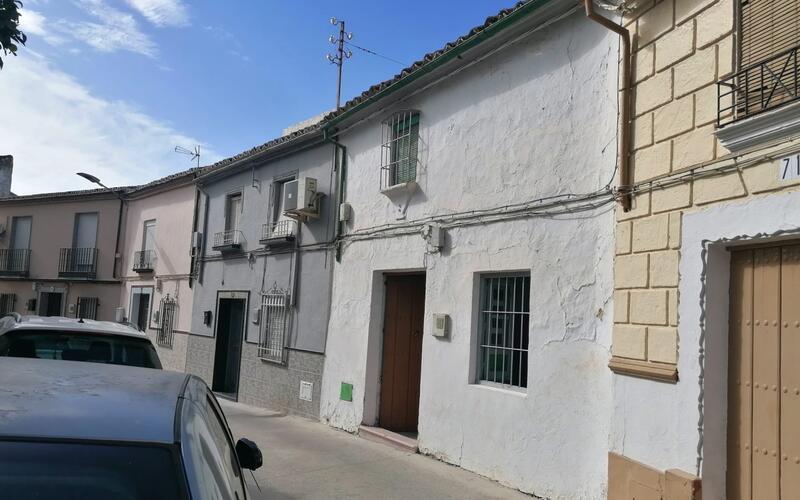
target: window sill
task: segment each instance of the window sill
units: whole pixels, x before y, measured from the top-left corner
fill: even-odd
[[[672,364],[642,361],[631,359],[617,357],[613,357],[608,365],[611,371],[619,375],[624,375],[652,380],[673,383],[677,383],[678,379],[678,375],[677,366]]]
[[[523,398],[527,398],[527,389],[503,385],[490,382],[479,382],[477,383],[470,383],[468,387],[473,387],[481,389],[504,394]]]
[[[777,140],[783,139],[800,133],[800,102],[796,102],[732,123],[716,130],[715,134],[723,146],[732,152],[739,152],[749,148]]]
[[[408,195],[412,194],[418,189],[418,184],[415,180],[403,183],[397,184],[390,186],[381,189],[381,193],[386,196],[391,198],[392,197],[404,194]]]

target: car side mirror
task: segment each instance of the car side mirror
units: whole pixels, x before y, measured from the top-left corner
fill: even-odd
[[[241,438],[236,444],[235,449],[240,465],[243,469],[255,470],[261,467],[263,463],[262,454],[257,444],[249,439]]]

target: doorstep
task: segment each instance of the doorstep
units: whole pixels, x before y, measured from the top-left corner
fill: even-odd
[[[415,453],[418,451],[417,440],[410,437],[381,428],[362,425],[359,428],[359,436],[371,441],[389,445],[404,451]]]

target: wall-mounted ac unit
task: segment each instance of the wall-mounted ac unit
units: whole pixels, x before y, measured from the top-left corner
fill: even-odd
[[[284,188],[284,194],[283,205],[285,214],[288,216],[301,219],[311,217],[315,218],[319,216],[319,200],[323,194],[317,192],[317,180],[310,177],[300,177],[299,179],[287,182]]]

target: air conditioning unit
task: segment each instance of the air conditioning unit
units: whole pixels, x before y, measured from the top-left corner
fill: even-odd
[[[317,192],[317,180],[310,177],[300,177],[299,179],[287,182],[284,188],[284,197],[283,201],[284,213],[288,216],[301,219],[311,217],[319,217],[319,200],[323,194]]]

